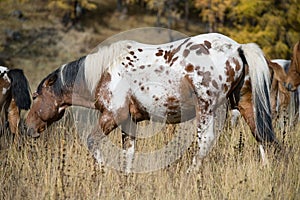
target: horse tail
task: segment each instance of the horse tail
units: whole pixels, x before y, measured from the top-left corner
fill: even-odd
[[[15,101],[18,108],[21,109],[27,110],[30,108],[31,104],[31,100],[30,89],[28,81],[23,72],[23,70],[19,69],[10,69],[7,74],[11,82],[11,89],[12,97]]]
[[[257,45],[253,43],[243,44],[239,51],[240,56],[245,64],[248,65],[251,84],[252,90],[252,102],[254,114],[254,118],[256,129],[256,137],[258,141],[263,143],[268,142],[273,142],[278,143],[274,133],[272,125],[272,119],[270,101],[270,74],[267,62],[261,49]]]

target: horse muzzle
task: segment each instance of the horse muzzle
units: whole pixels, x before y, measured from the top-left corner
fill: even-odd
[[[27,135],[31,137],[36,138],[40,136],[40,132],[39,134],[37,131],[36,132],[34,128],[28,128],[27,131]]]
[[[288,91],[295,91],[297,88],[292,85],[291,83],[287,83],[286,85],[285,83],[285,87],[286,87]]]

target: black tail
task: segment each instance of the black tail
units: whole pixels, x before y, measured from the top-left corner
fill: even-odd
[[[23,72],[23,70],[19,69],[10,69],[7,74],[10,79],[11,83],[12,99],[13,97],[19,109],[22,109],[27,110],[30,108],[31,104],[31,100],[30,89],[28,81]]]

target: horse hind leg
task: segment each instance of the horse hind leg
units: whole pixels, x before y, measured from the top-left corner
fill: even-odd
[[[202,161],[207,155],[211,150],[215,142],[216,136],[215,132],[214,131],[214,121],[213,114],[209,114],[205,115],[203,114],[197,118],[197,128],[198,148],[198,154],[194,155],[192,163],[192,166],[190,166],[187,172],[190,173],[190,172],[198,170],[202,164]]]
[[[244,118],[250,129],[252,134],[258,143],[259,145],[259,151],[261,156],[262,164],[265,165],[268,163],[263,146],[261,142],[255,132],[256,131],[256,127],[254,119],[254,112],[253,110],[251,101],[252,97],[251,93],[247,93],[249,94],[243,96],[240,101],[238,106],[241,114],[243,118]]]

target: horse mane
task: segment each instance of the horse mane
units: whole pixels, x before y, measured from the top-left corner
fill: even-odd
[[[23,70],[19,69],[12,69],[8,71],[7,74],[11,82],[11,88],[12,96],[14,99],[19,109],[23,109],[27,110],[30,108],[31,104],[31,93],[28,81],[23,72]]]
[[[136,42],[128,40],[123,40],[125,41],[120,41],[110,44],[112,45],[100,47],[97,52],[87,55],[85,63],[85,78],[88,89],[92,92],[95,90],[96,86],[99,81],[101,74],[109,68],[113,67],[113,62],[118,62],[117,58],[119,58],[124,54],[128,52],[128,51]]]
[[[38,86],[37,91],[40,95],[43,86],[46,80],[50,80],[53,82],[52,89],[55,95],[60,96],[62,96],[63,91],[68,88],[72,89],[76,81],[81,80],[84,75],[85,74],[81,73],[82,70],[84,66],[85,56],[84,56],[79,59],[63,65],[62,66],[51,73],[42,80]]]

